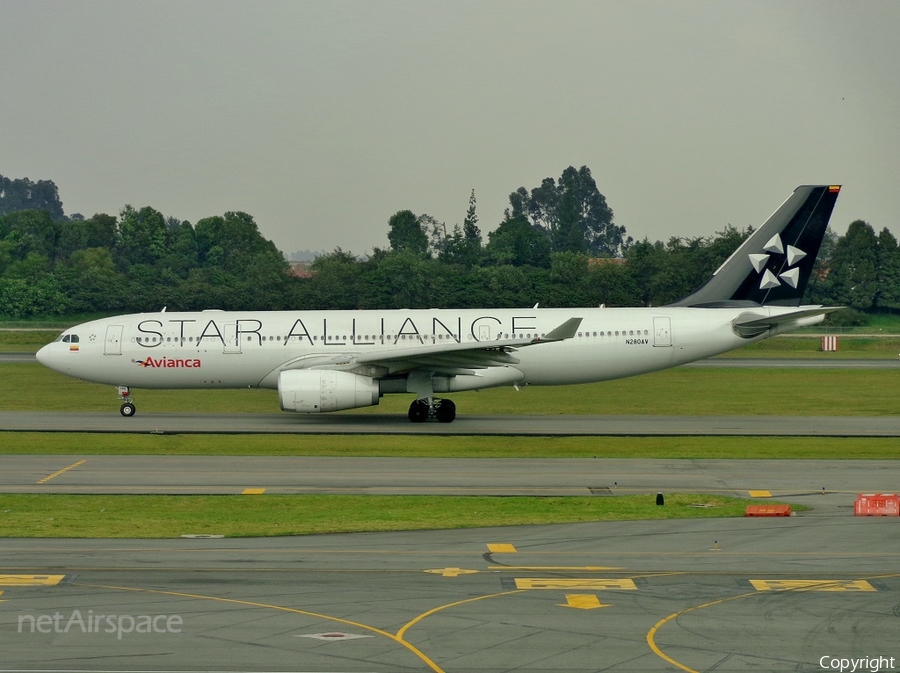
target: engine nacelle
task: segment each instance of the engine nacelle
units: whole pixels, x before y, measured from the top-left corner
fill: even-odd
[[[278,377],[278,387],[281,410],[305,413],[319,413],[377,405],[380,396],[378,383],[371,378],[346,372],[326,370],[283,370]]]

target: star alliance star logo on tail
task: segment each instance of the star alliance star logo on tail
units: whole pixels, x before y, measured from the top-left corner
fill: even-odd
[[[751,264],[757,273],[762,273],[759,289],[764,290],[778,288],[782,282],[796,289],[798,285],[800,269],[793,266],[805,257],[806,253],[793,245],[784,246],[779,234],[775,234],[762,249],[770,254],[752,254],[748,255]],[[790,268],[777,276],[770,270],[765,268],[772,254],[784,255]]]

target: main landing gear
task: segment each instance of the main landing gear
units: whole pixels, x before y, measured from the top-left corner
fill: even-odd
[[[121,415],[125,417],[131,417],[137,412],[130,393],[130,388],[127,386],[118,386],[118,397],[124,401],[120,408]]]
[[[430,398],[432,399],[417,399],[411,403],[408,414],[409,420],[415,423],[425,422],[430,418],[435,418],[438,422],[445,423],[450,423],[455,419],[456,413],[456,408],[454,403],[448,399]]]

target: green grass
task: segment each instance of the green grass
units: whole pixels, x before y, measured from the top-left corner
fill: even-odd
[[[115,316],[116,312],[94,312],[65,316],[37,316],[15,319],[0,315],[0,331],[14,329],[56,330],[61,331],[75,325],[90,321]]]
[[[220,496],[156,496],[46,495],[17,494],[0,496],[0,537],[155,538],[176,538],[184,534],[217,534],[231,537],[444,529],[618,520],[742,517],[749,501],[722,496],[703,494],[666,494],[666,506],[655,506],[655,494],[608,497],[502,497],[304,495]]]
[[[312,435],[130,435],[74,433],[26,433],[0,432],[0,454],[89,456],[98,455],[369,456],[481,458],[597,458],[710,459],[748,458],[761,459],[816,459],[827,460],[900,459],[900,443],[894,438],[724,437],[606,437],[497,437],[473,436]]]
[[[0,496],[0,537],[95,537],[162,538],[188,534],[221,534],[231,536],[264,536],[340,532],[430,529],[628,519],[741,516],[748,501],[705,495],[667,495],[667,506],[656,508],[654,496],[519,498],[401,496],[88,496],[18,494]],[[0,454],[291,455],[474,457],[716,458],[870,459],[900,457],[900,446],[894,439],[868,438],[630,437],[471,437],[253,435],[249,436],[83,434],[79,433],[1,433]],[[675,369],[631,379],[579,386],[491,390],[453,395],[461,414],[714,414],[880,415],[897,413],[894,372],[874,370],[811,370]],[[0,410],[118,411],[113,388],[69,379],[35,364],[0,364]],[[136,391],[140,412],[279,413],[276,392],[267,390],[199,391]],[[818,339],[779,339],[747,353],[757,357],[834,357],[818,352]],[[887,357],[900,347],[900,340],[842,340],[843,355]],[[14,333],[0,350],[32,350],[55,335],[35,331]],[[386,397],[379,407],[353,412],[405,414],[410,396]]]
[[[42,346],[55,340],[59,333],[57,330],[27,330],[17,329],[13,331],[0,331],[0,351],[13,352],[35,352]]]
[[[869,338],[846,336],[838,337],[838,352],[822,352],[821,347],[821,339],[795,336],[785,336],[764,341],[731,351],[719,357],[726,358],[775,358],[780,357],[791,358],[842,359],[896,359],[900,353],[900,337],[889,337]]]
[[[696,368],[678,368],[627,379],[592,384],[552,387],[527,387],[518,392],[506,387],[452,395],[460,414],[545,415],[579,414],[726,415],[831,415],[870,416],[893,415],[900,412],[900,399],[896,394],[897,372],[890,370],[835,370]],[[101,411],[117,413],[118,404],[113,386],[86,383],[53,372],[35,363],[0,364],[0,410]],[[280,413],[275,390],[133,390],[139,413],[164,412]],[[376,406],[345,413],[406,414],[410,395],[388,395]]]

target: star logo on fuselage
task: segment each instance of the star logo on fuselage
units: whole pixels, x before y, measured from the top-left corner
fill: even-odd
[[[797,289],[799,281],[799,268],[793,266],[807,256],[805,252],[791,245],[784,246],[779,234],[775,234],[763,248],[764,253],[752,254],[748,255],[749,261],[756,272],[762,274],[759,289],[766,290],[777,288],[783,283]],[[784,255],[790,268],[776,276],[772,271],[766,268],[768,261],[773,254]]]

